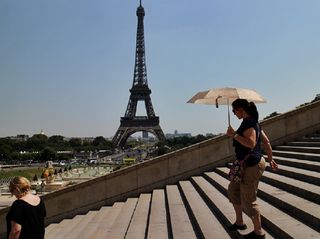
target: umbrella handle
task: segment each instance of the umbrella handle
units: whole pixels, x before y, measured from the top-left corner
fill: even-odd
[[[230,126],[230,113],[229,104],[229,100],[227,99],[228,113],[228,126]]]

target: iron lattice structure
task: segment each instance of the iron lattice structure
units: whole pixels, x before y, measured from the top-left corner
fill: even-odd
[[[124,146],[129,136],[137,132],[144,131],[150,132],[157,137],[160,142],[166,139],[159,123],[159,117],[156,116],[153,108],[150,95],[151,91],[148,86],[146,64],[145,52],[144,31],[144,25],[143,21],[145,14],[144,8],[142,6],[140,0],[140,5],[137,9],[136,13],[138,20],[136,42],[136,49],[135,62],[133,84],[130,90],[130,96],[126,111],[125,116],[120,118],[120,126],[117,131],[113,138],[113,142],[116,146],[120,147]],[[136,116],[137,107],[138,101],[144,101],[146,110],[147,116]]]

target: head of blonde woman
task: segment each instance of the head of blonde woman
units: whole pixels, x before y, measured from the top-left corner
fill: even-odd
[[[10,181],[9,188],[10,192],[16,196],[17,196],[21,197],[25,195],[30,191],[31,185],[28,179],[24,177],[19,176],[14,178]]]

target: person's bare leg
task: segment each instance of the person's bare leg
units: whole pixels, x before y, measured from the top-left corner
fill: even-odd
[[[234,209],[236,214],[236,221],[235,223],[240,226],[243,225],[244,225],[242,213],[242,208],[241,204],[233,204]]]
[[[260,213],[257,213],[257,214],[251,217],[254,227],[254,231],[256,235],[262,235],[264,234],[263,229],[262,231],[261,220]]]

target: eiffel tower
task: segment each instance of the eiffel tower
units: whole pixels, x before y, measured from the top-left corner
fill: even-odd
[[[113,138],[113,144],[119,147],[123,147],[125,144],[129,136],[137,132],[141,131],[145,132],[149,132],[156,136],[160,142],[161,141],[165,140],[164,134],[159,124],[159,117],[155,115],[150,96],[151,92],[148,86],[146,66],[145,52],[144,33],[144,26],[143,21],[145,14],[144,9],[141,4],[141,0],[140,1],[140,5],[137,9],[136,13],[138,20],[137,30],[135,62],[133,84],[130,90],[131,94],[129,100],[125,114],[125,116],[120,118],[120,126],[117,131]],[[136,116],[137,107],[138,101],[144,101],[146,110],[147,116]]]

